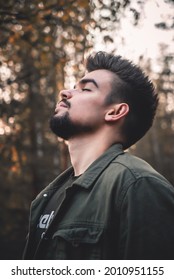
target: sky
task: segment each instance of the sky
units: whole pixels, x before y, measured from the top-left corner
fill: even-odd
[[[168,46],[166,51],[169,53],[174,55],[174,29],[168,31],[160,29],[155,27],[155,24],[165,21],[166,23],[170,25],[173,19],[172,18],[174,14],[174,4],[167,3],[163,0],[146,0],[143,8],[141,12],[141,17],[137,27],[133,26],[132,22],[132,18],[130,18],[130,11],[121,21],[121,29],[113,31],[112,38],[114,38],[114,44],[109,43],[105,46],[103,45],[102,40],[98,34],[96,34],[95,44],[94,48],[96,51],[101,50],[112,51],[115,45],[117,48],[117,52],[121,55],[130,59],[137,63],[139,56],[143,55],[157,66],[157,62],[159,55],[159,44],[165,44]],[[136,0],[132,0],[131,3],[134,3],[136,9],[137,2]],[[124,45],[122,39],[118,39],[120,37],[124,38]]]

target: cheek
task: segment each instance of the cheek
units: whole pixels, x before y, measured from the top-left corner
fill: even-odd
[[[101,111],[101,107],[99,108],[98,108],[95,106],[91,106],[85,105],[87,106],[81,106],[83,107],[79,108],[73,112],[70,113],[70,117],[72,120],[73,121],[80,123],[84,122],[87,123],[102,123],[100,122],[104,121],[104,113],[102,109]]]
[[[97,119],[99,120],[104,119],[104,100],[99,100],[99,98],[98,97],[91,100],[90,101],[87,97],[85,98],[84,96],[83,100],[75,100],[74,98],[74,102],[71,103],[71,107],[69,112],[70,116],[71,119],[75,121],[79,121],[83,120],[90,121],[94,119],[96,120]]]

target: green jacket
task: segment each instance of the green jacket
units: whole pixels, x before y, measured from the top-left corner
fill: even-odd
[[[123,151],[121,144],[116,144],[111,147],[87,169],[85,173],[74,182],[66,191],[66,196],[62,203],[58,208],[53,220],[45,233],[38,246],[36,253],[34,253],[33,242],[33,238],[38,220],[43,210],[49,199],[62,184],[67,176],[73,173],[73,168],[71,167],[59,176],[42,191],[32,203],[31,207],[29,235],[24,254],[24,259],[131,259],[174,259],[174,189],[169,182],[144,161]]]

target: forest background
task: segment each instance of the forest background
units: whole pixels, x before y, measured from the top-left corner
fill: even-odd
[[[160,96],[160,105],[154,126],[144,138],[131,148],[130,152],[145,159],[174,184],[174,174],[173,170],[174,158],[174,146],[173,142],[174,130],[174,51],[174,33],[174,0],[145,1],[131,0],[107,0],[103,1],[97,0],[90,1],[84,0],[51,0],[47,1],[35,0],[31,1],[23,0],[0,0],[0,189],[1,193],[0,200],[0,259],[21,259],[28,226],[29,207],[32,200],[38,193],[43,188],[70,164],[66,145],[52,134],[49,128],[49,120],[54,111],[59,91],[63,88],[71,86],[77,79],[83,75],[83,66],[84,56],[92,50],[104,50],[123,55],[139,64],[152,79]],[[154,36],[162,36],[161,41],[155,51],[155,57],[148,52],[152,49]],[[150,27],[146,11],[147,3],[151,9],[151,14],[154,20],[153,29]],[[141,40],[146,48],[144,53],[139,52]],[[135,37],[131,30],[137,30],[140,37]],[[145,26],[146,33],[141,32]],[[132,45],[130,47],[130,37]]]

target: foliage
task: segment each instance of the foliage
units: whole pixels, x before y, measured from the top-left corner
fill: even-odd
[[[172,46],[168,46],[166,41],[161,46],[160,55],[154,60],[149,59],[142,54],[137,61],[144,71],[153,79],[156,86],[156,89],[159,94],[160,102],[159,108],[155,122],[153,127],[147,135],[138,143],[130,149],[132,153],[145,159],[150,163],[169,180],[174,184],[173,164],[174,152],[173,146],[174,122],[174,67],[173,69],[174,59]],[[127,22],[128,22],[138,29],[138,27],[146,24],[143,22],[145,15],[145,7],[148,3],[152,4],[153,1],[140,1],[136,0],[132,1],[119,1],[107,0],[103,1],[97,0],[93,0],[93,4],[96,9],[98,5],[101,10],[94,9],[94,14],[97,21],[95,29],[90,31],[92,32],[96,38],[99,31],[104,36],[100,42],[108,49],[114,53],[118,53],[123,45],[126,44],[126,38],[122,36],[122,25],[126,18]],[[174,16],[173,18],[174,1],[166,0],[165,3],[170,9],[168,13],[164,11],[160,17],[155,18],[155,10],[154,13],[154,17],[156,20],[155,26],[157,31],[160,30],[167,33],[174,29]],[[163,6],[162,0],[154,3],[153,4],[158,12],[159,5]],[[144,41],[149,40],[151,37],[146,34]],[[138,47],[135,39],[135,52]],[[156,70],[153,64],[154,64],[160,69]],[[127,45],[127,49],[129,49],[129,45]],[[96,41],[98,44],[98,37]]]
[[[174,133],[174,68],[172,67],[174,64],[174,57],[166,51],[166,47],[161,45],[161,57],[158,62],[160,63],[161,67],[159,73],[152,73],[151,66],[150,64],[145,67],[153,78],[154,82],[156,86],[156,90],[159,95],[159,107],[155,121],[153,126],[149,133],[130,150],[135,154],[145,159],[150,163],[174,185],[173,161],[174,155],[173,137]]]
[[[49,130],[49,119],[54,110],[58,92],[64,87],[75,82],[76,78],[82,75],[83,71],[82,65],[84,54],[92,45],[94,36],[103,34],[103,44],[115,42],[111,31],[119,30],[123,18],[129,16],[132,24],[136,26],[140,21],[145,1],[113,0],[68,0],[37,0],[33,1],[21,0],[0,0],[0,135],[0,160],[1,170],[0,179],[1,195],[0,199],[1,211],[1,228],[0,232],[1,238],[0,258],[5,259],[21,258],[21,254],[25,240],[27,230],[29,207],[31,201],[39,191],[51,181],[61,171],[66,168],[69,163],[69,159],[65,145],[61,142],[57,144],[57,140]],[[133,152],[145,158],[166,175],[174,182],[173,174],[171,169],[174,152],[172,141],[174,125],[173,107],[170,106],[173,99],[173,88],[174,74],[172,68],[173,57],[167,55],[163,47],[161,59],[161,70],[154,78],[161,97],[161,107],[153,130],[137,146],[132,148]],[[160,22],[155,26],[167,30],[173,28],[173,20],[168,21]],[[151,72],[151,63],[144,65],[147,71]],[[164,145],[167,136],[168,144]],[[168,0],[170,4],[174,0]],[[166,107],[169,109],[166,114]]]
[[[0,199],[2,210],[1,232],[3,240],[13,241],[11,238],[20,240],[18,234],[24,239],[24,231],[26,235],[29,205],[34,196],[67,165],[67,159],[66,150],[61,143],[58,148],[57,139],[50,133],[48,121],[50,117],[53,113],[59,90],[63,88],[67,76],[72,73],[79,74],[82,70],[82,65],[84,50],[88,48],[87,39],[87,26],[89,23],[89,5],[88,1],[73,1],[55,0],[43,1],[7,0],[0,2],[0,27],[1,31],[0,46],[0,81],[0,134],[1,140],[0,145],[1,159],[0,157],[1,171],[1,193],[3,193]],[[14,230],[13,216],[12,213],[19,217],[20,223],[16,224],[16,229]],[[64,161],[59,155],[60,148],[64,150]],[[75,66],[71,61],[77,61]],[[25,226],[21,230],[21,224]],[[9,251],[6,255],[10,255]]]
[[[101,37],[102,34],[102,41],[103,45],[112,44],[116,44],[116,39],[119,39],[114,36],[113,38],[113,34],[118,34],[117,32],[120,30],[122,22],[123,19],[128,16],[130,20],[131,25],[137,26],[140,20],[141,16],[145,3],[145,1],[141,1],[135,0],[134,1],[126,0],[121,1],[119,0],[107,0],[103,1],[99,0],[92,0],[93,10],[93,16],[95,19],[95,28],[91,27],[90,31],[92,35],[93,33],[95,38],[99,32]],[[113,52],[114,52],[118,49],[115,45],[113,48]],[[124,38],[121,39],[124,40]],[[118,37],[120,36],[119,34]]]

